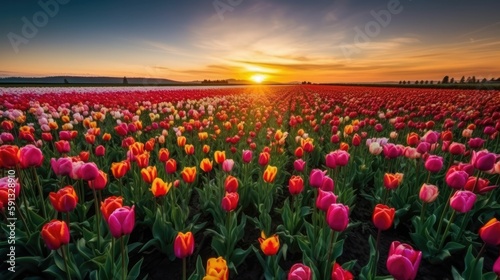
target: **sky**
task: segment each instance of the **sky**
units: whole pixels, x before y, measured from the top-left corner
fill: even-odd
[[[372,82],[410,80],[441,80],[444,75],[457,78],[471,76],[493,78],[500,77],[500,0],[432,0],[227,0],[60,0],[16,1],[3,1],[0,10],[0,77],[31,77],[64,75],[163,78],[184,81],[211,79],[248,79],[281,82],[303,81],[320,82]]]

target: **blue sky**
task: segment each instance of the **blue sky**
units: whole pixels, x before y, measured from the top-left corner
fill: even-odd
[[[259,75],[269,80],[284,82],[306,80],[317,82],[350,82],[428,79],[441,79],[445,74],[458,77],[473,75],[490,78],[500,76],[500,1],[485,1],[363,0],[319,1],[287,0],[186,0],[182,1],[136,0],[110,1],[56,0],[6,1],[0,9],[0,76],[40,76],[59,75],[114,76],[167,78],[184,81],[204,79],[248,78]],[[59,7],[51,16],[40,3]],[[26,23],[24,18],[38,30],[26,36]],[[216,6],[227,10],[217,12]],[[376,14],[382,15],[377,22]]]

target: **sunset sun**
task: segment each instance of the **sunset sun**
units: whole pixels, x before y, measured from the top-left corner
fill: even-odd
[[[259,84],[263,82],[265,80],[265,76],[264,76],[260,74],[256,74],[252,76],[251,79],[253,81],[256,83],[260,83]]]

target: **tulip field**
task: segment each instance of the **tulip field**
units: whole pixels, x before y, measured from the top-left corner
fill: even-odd
[[[401,280],[424,279],[500,279],[500,134],[500,91],[489,90],[425,89],[414,88],[304,85],[271,86],[258,85],[217,87],[115,87],[5,88],[0,95],[0,257],[0,279],[305,279],[392,279]]]

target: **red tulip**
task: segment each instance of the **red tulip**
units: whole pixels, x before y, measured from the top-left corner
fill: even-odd
[[[223,210],[227,212],[230,212],[235,210],[238,204],[239,198],[239,196],[237,192],[232,192],[234,193],[226,193],[226,194],[223,198],[221,204]]]
[[[0,167],[3,168],[12,168],[16,166],[19,161],[19,150],[18,146],[12,145],[4,145],[0,146]]]
[[[239,183],[236,177],[229,175],[228,175],[225,180],[224,183],[224,187],[226,192],[230,193],[235,192],[237,192]]]
[[[386,230],[390,228],[392,226],[395,214],[395,209],[382,204],[377,204],[375,207],[372,217],[372,220],[376,228],[380,230]]]
[[[41,231],[41,236],[49,250],[55,250],[59,249],[63,245],[68,244],[70,239],[70,235],[69,230],[67,225],[64,221],[54,220],[49,221],[51,222],[46,223],[43,227]]]
[[[56,211],[61,212],[69,212],[75,209],[78,202],[78,197],[75,191],[72,186],[67,186],[55,192],[49,192],[49,198],[51,203]]]
[[[493,218],[487,222],[484,226],[480,228],[479,233],[480,236],[482,240],[486,243],[491,245],[496,246],[500,245],[500,222],[495,218]]]
[[[353,280],[354,278],[351,272],[342,268],[338,263],[335,263],[332,269],[331,280]]]
[[[179,232],[174,242],[174,253],[177,258],[181,258],[181,259],[192,255],[194,251],[195,240],[193,235],[191,231],[186,233]]]

